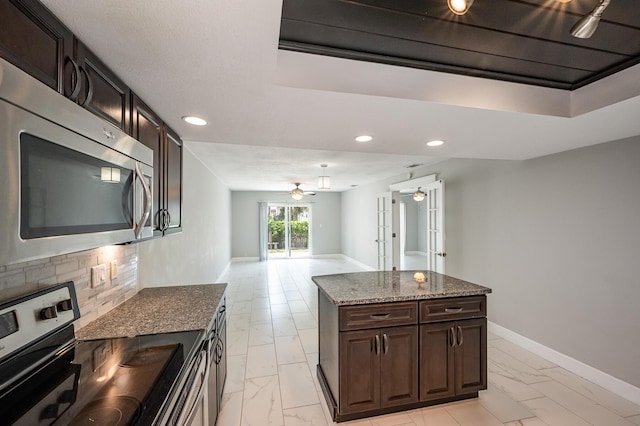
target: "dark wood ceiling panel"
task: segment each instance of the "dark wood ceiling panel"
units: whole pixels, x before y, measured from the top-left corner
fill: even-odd
[[[630,24],[626,17],[624,22],[613,21],[608,14],[615,4],[621,5],[611,16],[617,16],[625,11],[637,16],[640,12],[629,6],[638,0],[613,0],[593,38],[587,40],[577,39],[569,35],[569,30],[585,11],[583,2],[560,3],[554,0],[476,0],[469,12],[463,16],[456,16],[449,11],[445,0],[283,0],[280,40],[280,48],[458,73],[568,89],[576,88],[623,68],[640,62],[640,23]]]
[[[317,32],[318,37],[314,44],[287,42],[286,49],[304,52],[322,54],[350,59],[367,60],[389,64],[476,76],[482,76],[509,81],[513,81],[513,73],[520,72],[519,82],[534,84],[550,75],[554,76],[554,81],[545,81],[545,86],[563,88],[571,81],[588,77],[589,71],[504,57],[481,52],[467,51],[412,41],[405,41],[400,44],[391,38],[370,34],[343,30],[327,32]],[[295,23],[291,22],[289,26],[292,32],[296,32],[296,26],[300,24],[300,31],[305,32],[309,30],[310,24]],[[372,43],[376,44],[376,53],[361,53]],[[341,47],[345,38],[349,40],[349,49]],[[420,52],[419,57],[415,52]]]

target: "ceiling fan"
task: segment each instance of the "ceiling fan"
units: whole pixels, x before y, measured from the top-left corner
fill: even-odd
[[[289,194],[293,199],[297,201],[301,199],[305,195],[315,196],[316,194],[315,192],[309,191],[305,191],[300,188],[301,183],[297,182],[294,183],[295,186],[296,187],[289,192],[284,194]]]

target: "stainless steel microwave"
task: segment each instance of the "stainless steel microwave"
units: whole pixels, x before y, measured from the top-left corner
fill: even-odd
[[[153,237],[152,224],[149,216],[153,208],[153,152],[144,145],[65,98],[9,63],[0,58],[0,242],[0,265],[4,265]]]

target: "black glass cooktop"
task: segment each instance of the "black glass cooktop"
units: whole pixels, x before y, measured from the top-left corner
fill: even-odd
[[[179,380],[183,367],[195,354],[202,339],[202,331],[192,331],[102,340],[80,341],[62,351],[33,373],[0,395],[0,418],[3,424],[28,425],[74,425],[108,426],[113,425],[150,425],[163,409],[163,404],[170,394],[173,384]]]

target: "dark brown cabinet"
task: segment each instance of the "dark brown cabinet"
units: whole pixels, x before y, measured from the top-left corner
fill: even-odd
[[[406,326],[369,330],[353,331],[341,333],[340,339],[341,351],[340,380],[341,391],[340,398],[340,412],[346,414],[367,411],[411,403],[418,401],[418,382],[417,378],[418,364],[416,355],[418,340],[417,326]]]
[[[0,56],[17,66],[42,82],[125,132],[129,133],[130,94],[129,88],[101,61],[84,45],[50,12],[36,0],[2,0],[0,4]]]
[[[426,324],[420,326],[420,400],[425,401],[475,393],[487,388],[486,355],[486,319],[463,320],[463,321]]]
[[[81,88],[77,100],[79,104],[96,115],[112,124],[128,134],[130,130],[129,122],[130,106],[130,91],[126,84],[114,73],[94,54],[83,44],[76,40],[75,52],[74,56],[79,70]]]
[[[182,142],[175,132],[168,128],[157,114],[150,108],[134,93],[132,95],[131,132],[132,136],[154,151],[154,175],[153,200],[154,212],[152,216],[154,231],[154,236],[161,236],[170,233],[181,231],[182,195]]]
[[[168,234],[181,231],[182,223],[182,205],[183,191],[182,184],[183,162],[183,144],[177,133],[165,126],[165,135],[166,140],[165,149],[164,172],[163,203],[164,212],[163,233]]]
[[[319,354],[318,377],[334,420],[343,421],[473,397],[487,385],[487,351],[486,296],[475,296],[346,306],[335,306],[323,293],[319,292],[318,312],[319,318]]]
[[[60,93],[64,93],[65,71],[65,65],[69,76],[74,75],[73,71],[80,72],[77,68],[72,66],[73,44],[73,34],[64,26],[43,6],[36,0],[1,0],[0,5],[0,56]]]

